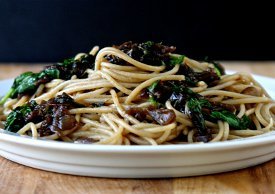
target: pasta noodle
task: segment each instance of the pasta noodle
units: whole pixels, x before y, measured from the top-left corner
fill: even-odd
[[[86,69],[88,76],[81,79],[74,76],[69,80],[54,79],[48,83],[40,85],[32,96],[25,95],[20,98],[7,100],[0,109],[0,118],[4,124],[8,114],[16,108],[25,104],[30,100],[34,100],[38,103],[49,100],[63,93],[67,93],[76,102],[84,105],[86,107],[73,108],[69,110],[70,114],[75,116],[76,120],[79,124],[77,128],[42,136],[37,132],[42,123],[37,123],[29,122],[16,133],[23,135],[28,135],[34,138],[39,138],[73,142],[78,142],[79,138],[86,138],[86,143],[122,145],[130,145],[134,144],[143,145],[152,145],[181,143],[185,142],[192,143],[197,142],[195,138],[197,131],[186,106],[185,112],[178,110],[168,99],[162,107],[175,113],[175,119],[171,123],[163,125],[153,121],[149,123],[146,119],[140,120],[128,112],[129,109],[142,108],[150,108],[153,104],[139,98],[142,92],[156,82],[175,81],[185,81],[186,77],[178,73],[180,68],[180,64],[176,64],[173,68],[168,68],[164,65],[157,66],[143,63],[132,58],[117,48],[113,47],[107,47],[99,50],[99,47],[94,47],[90,53],[96,56],[95,61],[95,69]],[[205,98],[210,102],[221,103],[228,106],[231,105],[235,107],[234,114],[240,119],[246,116],[250,118],[255,127],[242,130],[237,130],[231,127],[227,121],[223,120],[214,121],[206,119],[205,125],[211,133],[211,142],[223,141],[259,135],[271,131],[275,129],[275,103],[259,83],[254,80],[252,76],[242,73],[236,73],[232,75],[222,75],[220,79],[216,85],[212,86],[203,81],[199,81],[196,85],[189,88],[194,92]],[[185,57],[183,62],[196,72],[201,72],[213,67],[213,63],[199,62]],[[116,64],[107,60],[105,56],[112,56],[123,60],[126,64]],[[251,87],[258,91],[257,95],[241,92]],[[75,56],[76,60],[87,54],[81,53]],[[95,103],[101,104],[101,106],[94,106]]]

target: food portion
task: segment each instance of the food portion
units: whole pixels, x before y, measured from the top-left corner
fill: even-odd
[[[26,72],[16,77],[10,90],[0,101],[0,118],[2,127],[8,131],[37,138],[88,144],[146,145],[202,143],[230,140],[258,135],[271,131],[275,129],[275,103],[260,84],[255,81],[251,75],[244,73],[237,73],[227,76],[221,64],[208,60],[200,62],[176,53],[176,47],[150,41],[142,43],[134,43],[130,41],[117,46],[102,48],[94,47],[89,54],[81,53],[74,57],[53,65],[47,66],[40,73]]]

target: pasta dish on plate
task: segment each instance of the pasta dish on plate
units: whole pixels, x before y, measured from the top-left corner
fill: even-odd
[[[225,74],[224,68],[220,64],[210,60],[198,61],[191,59],[186,56],[175,53],[175,47],[149,41],[142,43],[135,43],[130,41],[117,46],[101,48],[96,46],[88,53],[79,53],[74,57],[46,67],[38,73],[26,72],[16,77],[10,90],[0,101],[0,127],[8,131],[35,138],[89,144],[136,145],[149,145],[172,144],[201,143],[224,141],[264,134],[275,129],[275,102],[258,82],[249,74],[245,73]]]

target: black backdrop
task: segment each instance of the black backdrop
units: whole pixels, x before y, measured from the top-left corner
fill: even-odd
[[[274,22],[275,16],[272,3],[261,1],[245,3],[230,1],[178,1],[168,0],[164,1],[128,0],[50,0],[0,0],[0,62],[28,62],[57,61],[72,56],[78,52],[87,52],[95,44],[102,46],[117,44],[127,40],[141,41],[148,40],[160,41],[170,45],[176,45],[179,52],[197,59],[202,59],[206,56],[216,60],[275,60],[275,37]]]

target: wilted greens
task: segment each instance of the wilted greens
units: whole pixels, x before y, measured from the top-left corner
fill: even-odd
[[[32,101],[22,106],[15,108],[8,116],[5,125],[5,130],[13,132],[17,132],[19,130],[26,124],[27,124],[26,119],[28,115],[32,112],[36,105],[37,105],[35,101]]]
[[[67,59],[60,63],[45,67],[45,69],[38,73],[26,72],[16,77],[11,88],[7,94],[0,100],[0,105],[5,103],[8,98],[15,98],[19,97],[23,95],[32,95],[36,91],[40,84],[44,84],[49,82],[54,79],[60,79],[69,80],[74,74],[79,78],[83,78],[87,77],[86,71],[88,68],[93,69],[94,67],[94,63],[95,57],[92,55],[85,55],[76,60],[72,59]]]
[[[41,104],[37,104],[35,101],[31,101],[24,105],[16,108],[9,114],[5,123],[5,130],[10,131],[15,133],[28,123],[30,122],[37,123],[42,122],[40,128],[38,128],[38,132],[41,137],[44,136],[53,134],[55,132],[61,133],[62,131],[69,130],[75,127],[77,127],[77,123],[74,116],[69,114],[69,109],[73,108],[82,107],[82,105],[75,102],[70,96],[65,93],[63,94],[51,99],[47,101],[43,101]]]
[[[149,87],[147,89],[147,95],[149,99],[155,103],[162,104],[164,107],[164,103],[168,100],[171,102],[172,106],[181,112],[188,114],[190,117],[194,126],[197,130],[195,134],[196,141],[200,141],[207,142],[212,139],[210,133],[205,124],[206,119],[207,120],[215,122],[219,120],[226,121],[233,129],[240,130],[247,129],[251,124],[251,120],[246,116],[239,118],[234,114],[230,111],[235,108],[230,107],[221,103],[212,103],[202,96],[194,92],[185,85],[187,84],[183,81],[159,81],[154,83]]]
[[[152,41],[148,41],[143,43],[134,43],[130,41],[114,47],[122,51],[132,58],[143,63],[156,66],[165,65],[170,66],[168,65],[172,65],[181,64],[184,58],[184,56],[182,55],[172,54],[176,49],[176,47],[163,45],[162,43],[156,43]],[[106,58],[109,62],[117,64],[127,64],[126,62],[119,58],[112,55],[108,55]]]

